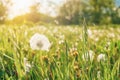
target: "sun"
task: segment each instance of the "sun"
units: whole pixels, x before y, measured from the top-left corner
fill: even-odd
[[[33,1],[31,0],[12,0],[13,5],[10,7],[9,14],[10,12],[9,18],[12,18],[19,15],[24,14],[28,12],[29,12],[29,8],[33,3]]]
[[[56,4],[57,5],[61,5],[59,4],[65,1],[63,0],[11,0],[13,4],[9,9],[9,13],[8,18],[11,19],[12,19],[16,16],[18,16],[26,13],[30,11],[30,6],[32,6],[35,2],[39,2],[40,4],[40,10],[39,11],[44,14],[46,14],[52,16],[56,16],[56,11],[55,10],[56,6],[54,4],[52,7],[48,5],[50,5],[50,2],[52,2]]]

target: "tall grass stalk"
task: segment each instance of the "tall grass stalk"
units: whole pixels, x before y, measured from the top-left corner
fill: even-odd
[[[83,41],[82,45],[83,43],[82,47],[83,45],[82,50],[82,55],[84,55],[85,61],[82,61],[82,70],[83,72],[82,77],[87,80],[89,80],[91,78],[90,74],[91,76],[91,72],[90,72],[92,64],[91,65],[90,56],[88,52],[89,52],[88,48],[89,49],[88,41],[88,37],[87,26],[85,18],[83,20],[82,34],[82,41]],[[88,72],[84,72],[84,69],[85,71],[88,67]],[[89,60],[86,60],[87,59]]]
[[[13,38],[12,36],[11,42],[12,40],[13,48],[13,56],[14,60],[15,68],[17,72],[17,75],[16,75],[19,80],[22,80],[23,79],[25,74],[24,70],[24,66],[23,63],[24,65],[23,60],[23,56],[22,51],[19,46],[17,38],[17,36],[14,32],[15,36]]]
[[[83,45],[83,52],[85,55],[88,51],[88,47],[87,49],[88,45],[88,38],[87,27],[85,17],[83,20],[83,26],[82,33]]]

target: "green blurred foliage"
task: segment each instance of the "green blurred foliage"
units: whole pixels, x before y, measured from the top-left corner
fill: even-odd
[[[3,23],[5,20],[7,13],[7,7],[2,3],[4,2],[0,1],[0,23]]]
[[[58,17],[57,16],[58,21],[62,24],[81,24],[83,22],[83,18],[86,18],[88,24],[113,24],[111,23],[115,24],[119,24],[120,22],[120,8],[117,8],[115,4],[115,0],[66,0],[66,2],[61,6],[59,12],[60,10]]]
[[[13,3],[9,0],[0,0],[0,24],[4,23],[7,19],[8,15],[8,9],[12,4]]]
[[[60,8],[59,12],[59,16],[56,18],[58,19],[60,23],[65,24],[79,24],[80,13],[80,9],[81,5],[80,4],[80,0],[67,0],[66,3],[63,4]]]
[[[54,18],[47,15],[43,14],[39,12],[40,4],[41,3],[36,3],[31,6],[30,9],[31,10],[30,12],[23,15],[18,16],[13,19],[14,20],[7,21],[7,23],[18,24],[31,24],[40,23],[44,24],[48,23],[63,24],[75,25],[82,24],[83,22],[83,18],[87,18],[86,19],[87,24],[116,24],[120,24],[120,7],[117,7],[115,4],[115,0],[66,0],[58,9],[58,16]],[[3,5],[3,0],[1,0],[0,3],[0,23],[2,23],[6,20],[8,12],[8,10],[6,10],[10,7],[7,5],[11,2],[8,0],[4,0],[5,5],[4,3]]]
[[[92,8],[91,10],[91,14],[92,18],[91,16],[91,21],[98,24],[101,23],[110,23],[111,21],[111,15],[113,11],[112,9],[114,8],[114,4],[113,0],[90,0],[90,4]]]

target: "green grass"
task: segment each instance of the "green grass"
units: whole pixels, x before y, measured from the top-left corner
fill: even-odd
[[[114,28],[110,27],[102,26],[94,27],[90,27],[84,28],[77,26],[36,26],[32,27],[24,25],[20,26],[14,25],[0,25],[0,80],[119,80],[120,78],[120,28],[119,26]],[[46,35],[49,39],[52,44],[51,48],[50,48],[49,52],[37,50],[33,50],[30,48],[29,41],[31,37],[34,33],[38,33]],[[82,55],[88,52],[90,50],[91,50],[95,53],[93,61],[89,61],[91,60],[89,59],[85,61],[82,57]],[[106,60],[104,61],[98,62],[97,60],[97,56],[101,53],[102,53],[106,55]],[[28,62],[31,66],[28,71],[26,71],[26,67],[24,62],[24,58],[28,59],[27,64]]]

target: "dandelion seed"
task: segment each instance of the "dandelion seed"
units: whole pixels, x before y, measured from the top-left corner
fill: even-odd
[[[49,51],[49,49],[51,45],[51,44],[46,36],[41,34],[36,33],[36,34],[33,35],[30,40],[30,47],[34,50],[42,50]]]
[[[27,30],[26,32],[25,30],[24,35],[27,36],[28,34]]]
[[[44,80],[49,80],[49,78],[45,78]]]
[[[64,43],[64,40],[61,40],[57,43],[62,44]]]
[[[107,42],[107,44],[109,47],[111,43],[109,42]]]
[[[78,43],[76,41],[75,44],[76,48],[78,45]]]
[[[103,61],[105,61],[105,54],[99,54],[97,58],[97,60],[98,62]]]
[[[91,50],[89,50],[88,53],[86,53],[82,55],[82,59],[85,61],[89,61],[87,60],[93,61],[94,57],[94,52]]]
[[[31,66],[27,59],[28,58],[24,58],[24,63],[25,69],[25,73],[28,73],[30,70]]]
[[[115,37],[115,35],[112,31],[112,33],[110,33],[109,32],[108,37],[113,38]]]
[[[98,42],[99,41],[99,37],[94,38],[95,41]]]
[[[57,27],[56,29],[55,27],[53,30],[53,33],[57,33],[58,31]]]
[[[62,41],[63,40],[65,39],[65,36],[61,34],[59,37]]]
[[[92,32],[89,28],[88,30],[88,35],[91,36],[92,36]]]
[[[100,79],[102,78],[100,78],[101,76],[101,71],[98,71],[97,74],[97,78]]]

